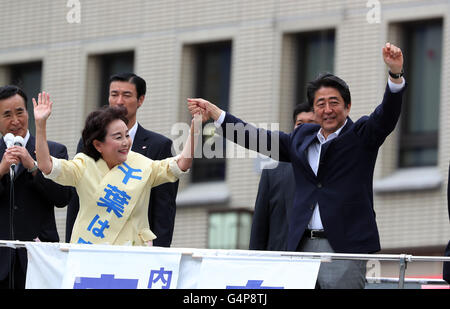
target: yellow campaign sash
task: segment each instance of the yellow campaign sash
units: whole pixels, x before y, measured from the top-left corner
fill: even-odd
[[[74,230],[75,237],[74,241],[78,243],[99,244],[113,244],[122,229],[128,220],[138,200],[140,195],[147,184],[149,169],[142,165],[149,162],[132,159],[136,156],[129,156],[127,161],[111,169],[103,178],[100,183],[96,193],[97,198],[94,205],[89,205],[88,211],[86,211]]]

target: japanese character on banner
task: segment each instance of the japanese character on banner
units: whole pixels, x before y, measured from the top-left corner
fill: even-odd
[[[163,266],[158,270],[151,270],[150,275],[148,286],[148,288],[155,288],[159,285],[161,289],[169,289],[170,287],[172,276],[172,271],[165,271]],[[156,283],[160,282],[160,284]]]
[[[138,279],[123,279],[115,278],[115,274],[101,274],[100,278],[92,277],[76,277],[73,288],[76,289],[136,289],[138,284]]]
[[[117,167],[125,174],[123,181],[122,179],[122,183],[127,184],[130,178],[140,180],[143,178],[140,176],[133,175],[133,173],[142,173],[142,170],[140,169],[134,169],[124,162],[123,164]]]
[[[78,241],[76,242],[79,244],[92,244],[92,242],[84,240],[83,238],[79,237]]]
[[[128,205],[131,198],[126,192],[119,189],[115,186],[108,184],[104,190],[106,193],[104,197],[101,197],[97,203],[98,206],[107,208],[106,210],[109,214],[112,210],[118,218],[122,218],[125,206]]]
[[[92,229],[92,233],[97,237],[103,238],[105,237],[104,232],[104,230],[109,228],[110,227],[109,222],[108,220],[101,221],[99,215],[96,215],[91,222],[86,230],[91,231]],[[94,228],[94,226],[96,223],[98,227]]]

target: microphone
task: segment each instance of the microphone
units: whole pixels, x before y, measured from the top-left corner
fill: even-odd
[[[24,139],[20,136],[15,136],[14,139],[14,146],[19,146],[24,147],[25,143]],[[15,169],[16,165],[14,164],[12,164],[11,167]]]
[[[4,140],[7,147],[8,148],[12,147],[14,144],[14,135],[12,133],[8,133],[4,136]],[[13,171],[15,170],[15,164],[13,164],[10,166],[10,170]]]
[[[20,146],[24,147],[25,143],[24,139],[20,136],[15,136],[14,139],[14,146]]]
[[[25,143],[24,139],[20,136],[14,136],[13,138],[13,145],[16,146],[22,146],[22,148],[25,144]],[[11,167],[12,170],[15,170],[16,164],[12,164]],[[10,133],[8,133],[5,137],[5,139],[8,134],[11,134],[12,137],[13,135]]]
[[[4,137],[5,145],[6,143],[7,148],[9,148],[14,145],[14,135],[11,133],[7,133]]]

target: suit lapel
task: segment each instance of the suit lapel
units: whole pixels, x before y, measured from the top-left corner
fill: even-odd
[[[308,158],[308,148],[312,143],[319,142],[317,139],[317,135],[318,131],[317,131],[312,134],[306,137],[300,147],[299,152],[300,161],[303,165],[308,174],[315,179],[317,177],[314,173],[309,163]],[[346,133],[353,124],[353,121],[348,117],[346,125],[342,129],[339,134],[339,136],[332,140],[323,144],[321,148],[320,159],[319,163],[323,161],[329,148],[331,144],[337,141],[342,135]],[[319,176],[320,167],[317,174]]]
[[[33,159],[36,160],[35,151],[35,137],[31,135],[30,135],[29,139],[27,143],[26,148],[30,154]]]
[[[143,154],[145,154],[148,150],[147,136],[144,133],[144,131],[142,127],[141,127],[139,123],[138,126],[131,150],[138,153]]]
[[[303,165],[305,169],[311,177],[315,178],[316,177],[309,163],[308,158],[308,147],[313,143],[318,142],[317,137],[317,132],[315,132],[315,133],[311,135],[306,137],[300,147],[299,152],[300,161]]]
[[[317,176],[320,180],[322,177],[323,169],[319,168],[323,164],[320,164],[327,160],[326,156],[331,146],[332,145],[336,143],[340,143],[340,142],[345,134],[345,133],[349,131],[349,128],[353,125],[353,121],[349,118],[347,118],[347,122],[340,132],[338,136],[330,141],[327,142],[322,145],[321,150],[319,161],[319,166],[317,174]]]
[[[353,124],[353,122],[350,117],[347,117],[347,122],[346,124],[342,129],[338,137],[345,133],[345,132],[349,130],[349,129]]]
[[[6,149],[6,145],[2,136],[0,143],[0,154],[3,158],[3,155]]]
[[[321,149],[320,160],[321,161],[323,161],[330,146],[332,144],[336,142],[339,142],[339,140],[349,129],[353,124],[353,122],[348,116],[347,121],[347,122],[340,132],[338,136],[330,141],[323,144]]]

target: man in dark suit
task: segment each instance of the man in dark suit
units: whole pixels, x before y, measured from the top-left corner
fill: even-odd
[[[54,207],[63,207],[67,205],[71,196],[71,188],[61,186],[43,177],[42,173],[38,169],[35,159],[35,139],[28,130],[28,113],[26,107],[27,96],[18,86],[5,86],[0,88],[0,131],[4,138],[7,133],[23,137],[25,143],[23,147],[18,145],[7,147],[3,137],[0,141],[0,155],[2,159],[0,165],[0,239],[5,239],[27,241],[33,241],[60,242],[56,227]],[[16,249],[0,248],[0,288],[24,288],[27,268],[27,254],[25,249]],[[67,148],[63,145],[48,141],[51,156],[67,159]],[[13,193],[14,201],[11,210],[11,192]],[[12,178],[11,168],[14,168],[14,178]],[[11,190],[11,180],[15,187]],[[9,285],[13,282],[13,286]]]
[[[450,284],[450,262],[444,262],[443,265],[443,278],[446,282]],[[450,165],[449,167],[448,181],[447,194],[447,200],[449,217],[450,220]],[[450,257],[450,240],[445,250],[445,254],[443,255]]]
[[[394,129],[400,115],[405,82],[403,78],[403,55],[399,48],[388,43],[382,49],[383,58],[389,69],[389,77],[382,103],[375,110],[370,116],[365,116],[354,122],[348,117],[351,106],[351,98],[348,86],[342,79],[330,74],[325,74],[309,84],[307,90],[308,101],[313,107],[317,124],[302,124],[290,134],[281,132],[277,134],[253,127],[244,123],[229,113],[225,113],[212,103],[202,99],[188,99],[188,106],[192,114],[202,112],[205,119],[211,117],[222,126],[223,135],[233,141],[244,135],[242,146],[270,155],[275,152],[276,159],[283,161],[292,162],[296,183],[294,202],[289,219],[288,243],[287,250],[292,251],[355,253],[372,253],[380,250],[380,243],[373,205],[373,174],[379,147]],[[319,288],[363,288],[365,284],[365,261],[334,261],[330,263],[322,263],[318,278]],[[235,131],[228,132],[232,126]],[[249,137],[253,137],[252,144]]]
[[[172,151],[172,141],[163,135],[144,129],[136,120],[137,111],[144,103],[146,91],[146,83],[144,79],[132,73],[124,73],[115,75],[110,78],[109,97],[109,102],[110,106],[122,105],[126,107],[128,112],[127,116],[129,133],[132,140],[132,151],[139,153],[153,160],[160,160],[173,156]],[[175,220],[176,208],[176,198],[178,187],[178,180],[177,182],[164,184],[154,188],[151,191],[148,216],[150,228],[157,237],[152,243],[156,246],[169,247],[172,240]],[[71,234],[74,222],[78,213],[79,207],[78,197],[75,192],[75,196],[68,206],[66,225],[66,242],[70,241]],[[77,148],[77,152],[81,152],[82,142],[81,139]]]
[[[295,190],[295,179],[293,169],[291,163],[287,162],[279,162],[275,168],[266,168],[262,171],[258,189],[250,236],[250,250],[286,251],[287,247],[287,238],[288,226],[287,221],[288,215],[292,206]],[[302,123],[314,123],[314,114],[308,102],[296,105],[293,114],[294,129]]]

